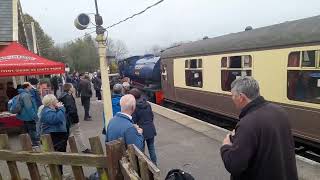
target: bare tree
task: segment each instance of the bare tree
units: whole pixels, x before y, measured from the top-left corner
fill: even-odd
[[[126,45],[123,41],[119,40],[113,40],[109,38],[108,39],[107,44],[108,48],[107,52],[108,54],[116,57],[116,59],[122,59],[126,57],[128,53],[128,50]]]

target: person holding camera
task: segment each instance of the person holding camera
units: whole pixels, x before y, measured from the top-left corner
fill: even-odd
[[[44,97],[42,101],[43,105],[39,107],[38,115],[40,120],[39,121],[40,125],[38,130],[39,130],[41,135],[48,134],[50,135],[53,143],[54,149],[55,151],[62,152],[66,152],[67,142],[69,135],[67,130],[69,126],[66,119],[65,114],[65,109],[62,103],[58,101],[56,97],[52,94],[51,94],[44,96]],[[60,164],[59,168],[62,175],[62,166]]]

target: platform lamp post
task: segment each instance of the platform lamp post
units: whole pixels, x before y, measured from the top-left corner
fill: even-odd
[[[106,29],[102,26],[103,22],[102,18],[99,14],[98,9],[97,0],[95,0],[95,6],[96,10],[95,19],[96,31],[97,37],[96,35],[96,40],[98,44],[98,51],[100,63],[100,67],[102,82],[103,98],[104,114],[105,122],[105,126],[107,126],[108,122],[112,117],[112,107],[110,90],[109,81],[108,69],[107,50],[106,38],[104,35]],[[77,16],[74,23],[76,28],[80,30],[84,30],[85,29],[89,26],[90,22],[90,17],[86,14],[82,13]]]

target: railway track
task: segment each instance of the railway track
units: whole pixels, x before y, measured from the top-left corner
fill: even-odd
[[[189,107],[175,103],[169,102],[166,101],[163,106],[167,108],[171,109],[195,118],[220,127],[228,130],[232,130],[236,127],[237,120],[230,118],[217,114],[206,112],[202,110]],[[300,141],[299,142],[295,142],[295,150],[296,154],[313,161],[320,163],[320,149],[318,149],[310,148],[308,145],[304,144]]]

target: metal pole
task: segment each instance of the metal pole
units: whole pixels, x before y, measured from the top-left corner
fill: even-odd
[[[33,51],[36,55],[38,53],[37,48],[37,39],[36,35],[35,30],[34,22],[31,22],[32,37],[33,45]]]
[[[106,56],[106,50],[107,48],[105,44],[105,39],[104,34],[98,34],[96,38],[96,40],[98,43],[98,50],[100,62],[100,67],[102,82],[103,103],[104,108],[105,126],[106,128],[109,121],[112,117],[112,107],[109,81],[108,68],[108,64]]]
[[[98,9],[97,0],[95,0],[95,5],[96,11],[96,15],[99,15]]]

